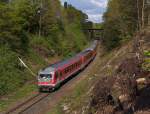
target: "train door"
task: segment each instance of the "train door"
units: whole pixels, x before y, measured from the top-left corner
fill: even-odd
[[[59,83],[60,79],[59,80],[60,75],[59,77],[59,71],[56,71],[55,73],[55,77],[56,83]]]

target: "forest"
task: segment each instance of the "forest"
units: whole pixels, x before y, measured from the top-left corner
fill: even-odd
[[[109,0],[106,12],[104,13],[103,18],[104,22],[102,24],[104,30],[104,34],[103,43],[106,47],[106,49],[110,50],[126,42],[127,41],[131,40],[132,36],[138,31],[142,30],[145,27],[150,23],[150,13],[149,15],[150,9],[150,5],[148,4],[148,0]]]
[[[18,57],[22,58],[25,62],[32,70],[33,72],[37,73],[38,70],[47,65],[49,65],[49,59],[53,57],[57,56],[61,58],[66,58],[75,54],[76,53],[81,51],[87,45],[89,40],[90,40],[83,30],[87,21],[88,16],[79,10],[78,10],[71,5],[66,3],[65,2],[64,7],[61,5],[59,0],[4,0],[0,0],[0,95],[4,95],[13,91],[22,86],[27,82],[31,80],[35,79],[35,77],[31,75],[29,71],[24,68],[19,62]]]

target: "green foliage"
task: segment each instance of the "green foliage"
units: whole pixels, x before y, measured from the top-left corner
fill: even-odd
[[[116,21],[110,21],[110,22],[105,24],[104,27],[105,25],[104,32],[104,37],[103,42],[109,51],[110,50],[114,48],[120,44],[120,35],[119,37],[120,31],[118,30],[118,26],[116,25],[115,24]]]
[[[142,63],[142,68],[147,71],[150,71],[150,58],[146,58],[148,59],[145,59],[143,65]]]
[[[110,0],[108,4],[108,7],[106,12],[105,12],[103,17],[104,21],[103,27],[104,29],[104,45],[105,43],[108,50],[109,48],[109,50],[118,46],[122,40],[125,41],[127,41],[124,39],[129,39],[137,29],[137,24],[138,18],[137,13],[136,0]]]
[[[66,2],[64,2],[64,8],[67,8],[68,7],[68,3]]]
[[[5,94],[10,91],[11,91],[15,88],[16,88],[22,84],[25,79],[25,78],[22,71],[20,69],[19,71],[18,63],[19,63],[18,61],[17,54],[11,51],[8,47],[4,46],[2,46],[4,47],[0,46],[0,83],[1,81],[0,86],[0,95]]]
[[[142,66],[143,69],[149,71],[150,71],[150,51],[146,50],[144,52],[144,56],[146,56],[146,58],[143,63]]]
[[[13,10],[14,8],[16,16],[21,18],[20,23],[20,27],[21,25],[22,29],[28,32],[29,32],[33,33],[37,31],[34,29],[38,28],[35,26],[38,26],[37,10],[37,4],[31,4],[31,1],[29,0],[14,0],[11,7],[12,7]]]
[[[12,0],[9,4],[6,2],[0,2],[0,61],[0,95],[3,95],[15,90],[25,83],[27,81],[32,78],[28,71],[19,67],[18,64],[19,62],[17,57],[20,56],[24,59],[29,67],[35,72],[36,72],[43,66],[48,64],[48,59],[55,55],[63,56],[65,58],[72,56],[83,49],[87,43],[87,40],[83,31],[83,28],[87,18],[87,15],[71,6],[70,4],[67,8],[62,8],[59,0],[42,0],[42,6],[41,4],[41,0]],[[41,35],[39,37],[39,30],[41,31]]]
[[[103,23],[94,23],[93,28],[95,28],[102,29],[103,25]]]
[[[81,23],[81,25],[84,24],[85,20],[89,17],[81,11],[76,9],[71,5],[68,5],[68,8],[65,10],[67,14],[67,18],[70,23],[74,23],[72,22],[77,23]]]
[[[150,58],[150,51],[144,51],[144,54],[145,56],[149,56]]]
[[[28,37],[25,30],[23,29],[23,25],[21,24],[22,20],[22,18],[16,15],[15,11],[13,10],[15,9],[10,8],[9,5],[1,3],[0,4],[0,32],[1,30],[0,35],[0,43],[1,45],[6,44],[10,46],[12,50],[14,50],[18,52],[25,51],[27,51],[28,45]]]

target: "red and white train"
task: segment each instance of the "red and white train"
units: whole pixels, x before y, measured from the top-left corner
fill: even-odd
[[[50,66],[43,69],[39,71],[38,76],[38,83],[39,91],[43,91],[47,90],[49,91],[53,90],[57,87],[63,82],[74,74],[81,70],[91,61],[95,58],[96,54],[97,46],[98,46],[98,42],[96,39],[90,47],[81,52],[75,56],[67,60],[61,61],[51,65]]]

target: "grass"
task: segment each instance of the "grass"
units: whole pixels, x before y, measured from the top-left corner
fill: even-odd
[[[75,111],[82,111],[82,108],[88,105],[91,92],[89,92],[92,86],[93,85],[94,85],[101,76],[109,76],[113,74],[114,70],[114,65],[117,65],[115,64],[120,62],[118,61],[125,57],[125,54],[126,56],[128,50],[124,50],[124,48],[120,48],[122,49],[112,51],[112,52],[107,53],[105,52],[103,56],[102,54],[99,58],[99,61],[93,66],[92,71],[88,71],[91,73],[87,74],[87,75],[85,79],[78,82],[78,83],[73,90],[73,91],[68,94],[64,97],[62,99],[52,110],[48,113],[46,114],[63,114],[67,113],[63,111],[63,106],[66,105],[70,108],[67,111],[68,114],[71,114],[75,112]],[[107,68],[103,67],[108,63],[109,60],[111,67]],[[118,56],[115,57],[116,53],[117,53],[119,52]],[[78,112],[80,113],[82,112]],[[127,52],[124,52],[125,51]],[[125,53],[122,53],[123,52]]]
[[[71,111],[67,113],[72,113],[70,112],[74,110],[76,109],[81,107],[79,106],[81,106],[86,102],[84,102],[87,98],[86,94],[89,89],[90,88],[92,84],[91,84],[94,79],[95,79],[93,75],[94,75],[95,72],[93,72],[93,73],[86,76],[85,74],[86,79],[85,77],[84,80],[80,80],[76,86],[74,87],[72,92],[71,92],[61,99],[61,101],[48,113],[46,114],[64,114],[63,107],[65,105],[67,105],[72,106],[68,109]]]
[[[143,65],[142,63],[142,68],[147,71],[150,71],[150,58],[146,58],[144,61]]]
[[[81,108],[82,105],[85,104],[86,99],[88,99],[87,94],[86,94],[89,90],[92,87],[90,86],[94,84],[92,83],[96,80],[97,76],[96,78],[95,73],[98,71],[99,63],[100,62],[96,63],[97,64],[93,66],[93,69],[95,70],[90,71],[89,74],[84,75],[85,78],[83,80],[79,80],[78,84],[73,88],[72,92],[71,92],[61,99],[61,101],[48,113],[46,114],[64,114],[63,107],[64,105],[68,105],[71,106],[69,109],[68,113],[70,113],[74,110],[80,108]]]
[[[18,58],[19,56],[36,75],[40,68],[42,68],[50,64],[50,60],[56,56],[60,56],[60,58],[65,57],[63,58],[72,56],[83,49],[87,44],[88,42],[82,30],[81,25],[80,23],[72,22],[69,26],[68,19],[63,15],[65,14],[62,14],[62,18],[63,18],[62,22],[64,30],[58,29],[59,22],[57,25],[56,23],[52,21],[52,26],[51,26],[49,31],[47,32],[50,32],[48,36],[38,37],[38,36],[34,34],[28,34],[29,38],[29,41],[26,41],[28,45],[28,47],[29,48],[24,51],[19,48],[25,49],[23,48],[27,48],[27,46],[27,45],[23,46],[23,47],[18,45],[20,45],[20,41],[16,42],[17,47],[14,55],[14,50],[12,48],[9,53],[7,50],[6,49],[5,53],[6,54],[1,54],[1,58],[4,58],[4,60],[0,59],[0,63],[4,63],[0,65],[0,75],[1,73],[0,82],[0,95],[6,95],[5,99],[1,99],[0,102],[0,111],[7,108],[8,106],[18,100],[23,98],[32,92],[35,88],[31,85],[25,85],[26,82],[33,80],[35,80],[35,77],[31,75],[27,69],[26,69],[19,63]],[[23,40],[23,39],[21,39],[22,41],[21,42],[25,44],[26,44]],[[3,51],[5,49],[1,49],[0,52],[2,53]],[[65,20],[68,22],[63,22],[63,20]],[[13,93],[14,94],[10,95],[12,91]],[[66,11],[63,11],[59,13],[62,13]],[[50,21],[51,23],[51,18]]]
[[[75,109],[79,108],[84,102],[83,102],[84,100],[82,99],[86,99],[85,93],[87,92],[90,86],[91,85],[87,82],[89,82],[88,79],[90,78],[86,78],[85,80],[80,81],[76,87],[75,87],[73,92],[69,93],[68,95],[63,98],[62,99],[55,107],[54,105],[54,108],[48,113],[46,114],[64,114],[63,110],[63,106],[66,104],[70,106],[71,106],[70,112],[74,110]]]
[[[10,93],[4,97],[5,98],[0,99],[0,112],[5,110],[9,107],[11,106],[18,101],[19,101],[28,97],[32,95],[34,91],[37,91],[37,86],[34,84],[27,84],[23,85],[20,89],[14,90],[17,92],[13,92],[11,95]],[[31,49],[29,52],[28,58],[25,58],[23,59],[28,66],[30,67],[33,72],[37,72],[40,68],[42,68],[48,64],[44,59],[44,58],[39,55],[35,51]],[[31,76],[27,76],[30,77],[27,79],[34,80],[35,80],[35,77]],[[48,60],[51,61],[55,61],[53,57],[49,57]],[[31,75],[26,69],[25,71],[25,75]],[[56,112],[61,114],[60,111],[61,110],[56,110]],[[58,58],[54,58],[56,59],[60,59],[63,57],[56,57]],[[80,93],[79,91],[78,95]]]
[[[78,82],[78,84],[70,94],[63,98],[62,99],[59,104],[55,106],[51,112],[47,114],[63,114],[63,112],[62,105],[66,103],[70,103],[71,105],[71,110],[74,110],[80,108],[81,105],[85,103],[86,102],[82,102],[86,99],[85,94],[89,89],[91,87],[92,83],[95,79],[93,75],[99,70],[96,69],[103,67],[106,62],[114,56],[112,55],[114,54],[110,53],[102,57],[101,56],[101,61],[98,62],[96,66],[93,67],[94,71],[86,76],[86,79],[83,80]],[[8,96],[6,96],[6,99],[1,99],[0,102],[0,111],[7,109],[8,107],[17,101],[20,101],[18,100],[23,99],[33,94],[33,91],[36,91],[37,89],[36,85],[32,84],[28,84],[26,85],[25,85],[16,92]],[[43,65],[44,65],[44,62],[41,62],[42,59],[37,57],[36,53],[33,53],[31,57],[30,55],[30,59],[34,59],[35,62],[39,63],[38,68]],[[37,71],[37,69],[34,69],[34,71]],[[92,78],[91,79],[91,80],[88,79]]]
[[[19,89],[17,89],[19,90],[15,92],[5,98],[0,99],[0,112],[6,110],[8,107],[9,106],[13,104],[14,103],[16,103],[16,101],[20,101],[19,100],[27,97],[28,96],[32,95],[33,93],[33,91],[37,91],[37,86],[34,84],[26,84],[26,85]]]
[[[61,104],[57,104],[56,107],[55,105],[52,111],[47,113],[48,114],[63,114],[64,113],[62,109]]]
[[[150,58],[150,51],[144,51],[144,54],[145,56],[149,56]]]
[[[146,50],[144,52],[144,56],[146,57],[143,64],[142,63],[142,68],[147,71],[150,71],[150,51]]]
[[[20,100],[30,96],[34,93],[32,92],[36,92],[37,90],[37,85],[32,83],[30,84],[30,82],[28,82],[29,84],[26,84],[19,88],[14,91],[16,92],[10,93],[4,97],[5,98],[0,99],[0,112],[7,109],[10,106],[14,103],[15,103]],[[36,53],[32,50],[31,49],[28,57],[28,60],[24,59],[23,59],[28,66],[30,67],[33,72],[38,72],[39,69],[42,68],[48,64],[49,63],[47,63],[43,60],[45,59],[41,57]],[[32,81],[37,79],[35,78],[37,77],[33,77],[28,70],[25,70],[25,75],[28,75],[28,80]],[[61,57],[57,57],[53,58],[54,57],[50,57],[47,59],[51,62],[58,61],[60,58],[61,60]]]
[[[41,68],[47,65],[47,64],[43,57],[41,56],[32,49],[31,49],[28,57],[27,64],[28,64],[30,68],[32,68],[33,71],[36,72]]]

